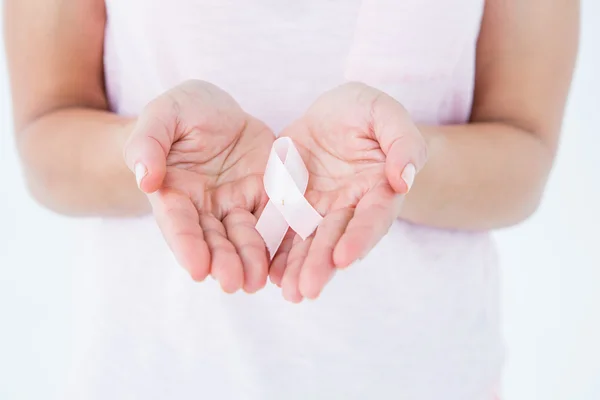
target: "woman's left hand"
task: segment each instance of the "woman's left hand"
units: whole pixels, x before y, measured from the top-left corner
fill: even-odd
[[[386,94],[364,84],[348,83],[325,93],[312,105],[304,116],[285,130],[281,135],[292,138],[306,164],[310,177],[306,193],[307,199],[324,218],[314,235],[304,241],[293,232],[289,232],[271,264],[270,275],[272,281],[282,287],[284,296],[288,301],[299,302],[305,297],[316,299],[337,268],[345,268],[358,259],[364,258],[386,233],[399,214],[404,195],[408,192],[416,174],[424,165],[427,155],[426,144],[419,131],[402,105]]]

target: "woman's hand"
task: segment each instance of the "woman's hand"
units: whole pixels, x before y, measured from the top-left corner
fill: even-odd
[[[425,164],[427,151],[425,142],[404,108],[396,101],[384,93],[363,84],[349,83],[325,93],[315,102],[303,117],[284,131],[281,135],[291,137],[302,155],[310,174],[306,195],[307,199],[324,217],[315,234],[305,241],[290,231],[271,264],[270,273],[271,280],[282,287],[284,298],[296,302],[301,301],[303,297],[316,298],[337,268],[344,268],[367,255],[370,250],[387,232],[393,221],[398,217],[403,198],[412,184],[416,173]]]
[[[217,279],[226,292],[234,292],[241,288],[252,293],[264,286],[268,272],[268,259],[264,242],[254,227],[258,216],[267,201],[262,182],[263,173],[274,136],[265,124],[245,113],[231,96],[212,84],[199,81],[189,81],[167,92],[149,104],[140,116],[125,149],[125,159],[130,169],[135,172],[139,187],[148,195],[159,226],[167,242],[180,264],[198,281],[202,281],[210,273]]]

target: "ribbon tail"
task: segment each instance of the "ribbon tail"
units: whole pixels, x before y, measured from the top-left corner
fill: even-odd
[[[270,200],[269,200],[256,225],[256,229],[263,239],[266,245],[271,260],[272,260],[281,244],[289,228],[289,226],[285,218]]]

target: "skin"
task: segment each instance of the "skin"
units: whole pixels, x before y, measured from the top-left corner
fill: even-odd
[[[417,171],[426,163],[427,147],[423,138],[407,112],[397,101],[383,93],[364,84],[350,83],[334,89],[321,96],[301,118],[284,131],[281,135],[291,137],[298,148],[307,167],[310,177],[305,195],[309,201],[324,217],[315,234],[304,241],[290,230],[273,262],[270,275],[273,282],[282,286],[284,298],[297,303],[303,297],[316,298],[324,286],[332,277],[336,268],[345,268],[358,258],[362,258],[383,237],[400,213],[402,203],[409,187],[402,174],[408,164],[412,164]]]
[[[274,136],[273,132],[263,123],[244,112],[232,97],[214,85],[199,81],[188,81],[172,89],[149,104],[141,114],[125,148],[125,159],[129,167],[136,172],[140,188],[148,194],[156,219],[165,239],[181,265],[189,271],[194,280],[202,282],[210,272],[220,282],[224,291],[231,293],[243,287],[248,292],[253,292],[265,286],[269,263],[264,242],[254,227],[258,217],[268,200],[263,188],[262,177]]]
[[[284,133],[299,143],[313,175],[307,196],[325,216],[324,223],[307,243],[297,243],[291,234],[272,265],[271,278],[283,286],[284,296],[293,301],[317,297],[334,267],[344,267],[367,252],[385,232],[396,215],[411,222],[449,229],[484,230],[509,226],[524,220],[538,207],[553,162],[577,50],[579,26],[579,1],[569,0],[487,0],[478,44],[475,96],[470,123],[456,126],[414,126],[401,106],[391,99],[375,114],[368,93],[383,99],[378,90],[351,83],[326,93]],[[244,255],[240,243],[255,243],[249,228],[247,238],[225,239],[229,224],[249,226],[259,213],[265,198],[247,181],[242,195],[226,188],[241,179],[247,167],[256,175],[269,147],[266,133],[261,149],[243,138],[269,129],[231,104],[210,115],[215,120],[196,120],[188,111],[199,98],[182,95],[177,107],[190,118],[181,125],[192,129],[179,131],[171,119],[173,103],[163,99],[177,97],[177,88],[156,100],[136,120],[109,113],[103,80],[102,51],[106,16],[102,0],[5,0],[5,36],[12,90],[17,141],[30,191],[40,204],[66,215],[128,216],[146,214],[152,207],[165,237],[181,263],[200,281],[209,271],[223,271],[224,260],[236,260],[228,273],[216,272],[227,292],[242,287],[251,292],[263,284],[266,273],[263,261],[256,261],[256,277],[248,266],[261,250],[253,249]],[[162,130],[162,157],[156,165],[149,161],[141,190],[157,193],[147,197],[138,188],[132,171],[141,159],[153,153],[142,144]],[[216,178],[222,172],[195,151],[201,149],[216,154],[247,154],[228,167],[224,181]],[[420,170],[409,195],[398,177],[409,160]],[[385,130],[394,130],[396,136],[407,137],[401,151],[389,153]],[[226,128],[219,118],[232,113],[249,124]],[[187,189],[190,182],[201,182],[212,194],[205,198]],[[368,229],[362,248],[352,249],[360,229]],[[198,91],[215,90],[221,99],[230,97],[205,82]],[[428,161],[423,167],[423,147],[427,147]],[[363,223],[368,219],[376,222],[371,229]],[[361,179],[347,179],[355,171]],[[367,120],[376,130],[364,129]],[[200,217],[209,215],[210,227]],[[368,94],[351,96],[357,90]],[[162,125],[147,121],[163,120]]]

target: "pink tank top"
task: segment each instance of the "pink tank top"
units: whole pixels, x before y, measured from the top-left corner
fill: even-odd
[[[270,285],[256,295],[222,293],[215,282],[194,283],[175,262],[151,217],[92,221],[83,242],[76,295],[79,309],[74,366],[69,394],[75,399],[334,399],[489,400],[500,375],[502,352],[498,312],[498,280],[494,247],[488,234],[438,230],[397,221],[372,253],[359,264],[335,276],[318,300],[297,305],[285,303],[278,288]],[[298,117],[321,93],[345,81],[358,80],[384,91],[403,103],[417,122],[433,124],[465,123],[469,118],[474,82],[475,47],[485,0],[302,0],[108,0],[105,57],[106,84],[112,108],[119,114],[136,115],[147,102],[183,80],[195,78],[213,82],[233,95],[246,111],[265,121],[277,132]]]

